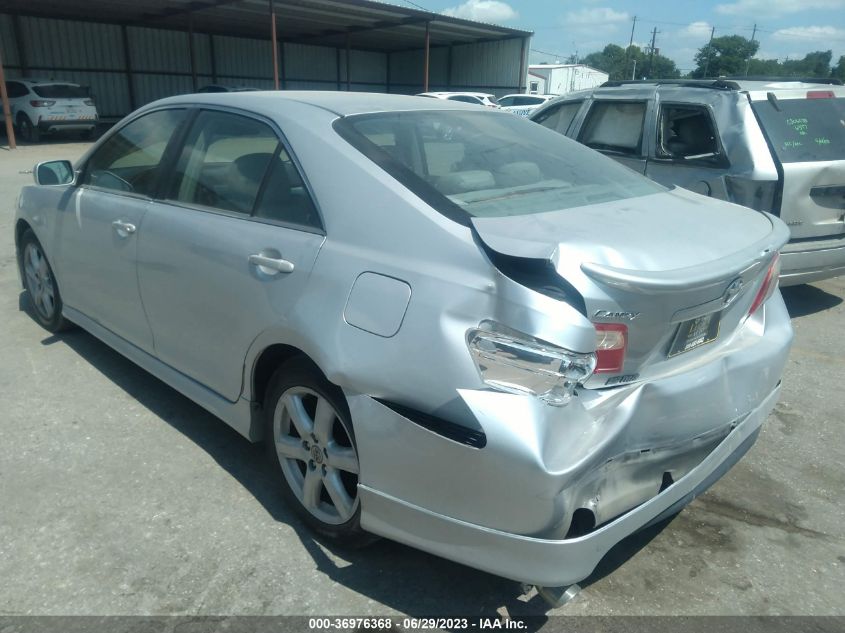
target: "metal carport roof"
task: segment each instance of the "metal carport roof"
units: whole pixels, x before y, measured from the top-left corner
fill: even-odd
[[[346,46],[349,37],[355,49],[388,52],[421,47],[427,25],[431,46],[480,42],[531,36],[530,32],[490,24],[475,22],[417,9],[369,0],[272,0],[276,18],[278,39],[287,42],[340,47]],[[269,30],[270,0],[0,0],[0,12],[32,16],[105,22],[127,25],[186,30],[216,34],[267,38]]]

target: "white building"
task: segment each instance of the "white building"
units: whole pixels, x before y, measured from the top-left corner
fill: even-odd
[[[583,64],[536,64],[530,65],[527,80],[528,92],[532,94],[553,94],[560,95],[579,90],[591,88],[601,85],[609,79],[609,74]]]

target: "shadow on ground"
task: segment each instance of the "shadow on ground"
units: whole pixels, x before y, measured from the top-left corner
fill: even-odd
[[[809,284],[803,284],[780,289],[791,318],[802,317],[826,310],[842,303],[842,298]]]
[[[292,526],[319,570],[333,581],[392,609],[413,616],[436,616],[497,617],[504,614],[544,616],[550,608],[532,589],[527,595],[519,583],[472,569],[385,539],[361,549],[349,549],[317,539],[283,502],[273,468],[269,463],[263,446],[250,443],[223,422],[89,334],[78,328],[56,335],[44,336],[43,345],[66,344],[116,385],[205,451],[258,501],[274,519]],[[600,563],[593,575],[580,584],[586,587],[607,576],[649,543],[666,526],[664,522],[632,536],[615,546]],[[530,621],[529,630],[540,628],[547,618],[540,617]],[[25,292],[21,294],[20,309],[29,313]],[[327,551],[342,559],[338,566]]]

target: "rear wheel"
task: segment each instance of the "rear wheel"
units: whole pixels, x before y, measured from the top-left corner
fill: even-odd
[[[25,288],[36,319],[45,329],[54,333],[68,328],[71,324],[62,317],[62,302],[58,287],[52,270],[40,244],[32,231],[27,229],[22,238],[20,246],[21,268],[23,275]]]
[[[18,126],[22,138],[27,142],[36,143],[40,141],[40,130],[35,126],[33,124],[27,115],[22,113],[19,117],[18,122]]]
[[[268,450],[280,476],[283,493],[290,505],[310,527],[324,536],[353,545],[363,545],[373,539],[360,528],[360,506],[357,487],[360,468],[350,415],[342,392],[328,381],[314,366],[301,358],[285,363],[273,376],[265,403],[266,431]]]

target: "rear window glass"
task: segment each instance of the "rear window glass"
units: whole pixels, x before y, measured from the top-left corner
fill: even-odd
[[[78,99],[87,98],[91,95],[88,87],[78,86],[67,84],[48,84],[46,85],[40,85],[32,87],[33,92],[40,97],[54,99]]]
[[[776,106],[768,100],[752,102],[752,106],[770,143],[778,157],[783,163],[841,160],[845,159],[845,98],[821,98],[817,99],[779,99]]]
[[[336,130],[352,144],[421,198],[447,216],[465,223],[469,216],[484,217],[527,215],[631,198],[666,191],[661,186],[559,134],[519,117],[497,112],[416,111],[371,114],[346,117],[335,122]]]

